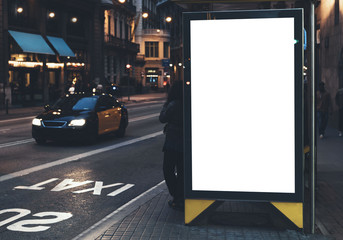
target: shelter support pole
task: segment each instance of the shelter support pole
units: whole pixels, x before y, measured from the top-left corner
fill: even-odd
[[[310,154],[311,158],[310,171],[310,209],[311,214],[310,223],[311,233],[314,234],[315,230],[315,196],[316,162],[316,135],[315,120],[316,114],[315,109],[316,111],[315,104],[315,87],[316,83],[315,78],[315,2],[311,0],[310,7],[310,24],[311,28],[310,35],[310,52],[311,50],[310,63],[311,94],[310,109],[311,118],[310,145]]]

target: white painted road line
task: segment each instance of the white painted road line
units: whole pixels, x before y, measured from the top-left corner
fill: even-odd
[[[30,168],[19,171],[5,175],[1,176],[0,178],[0,182],[2,182],[15,178],[30,174],[31,173],[35,172],[56,166],[75,161],[94,155],[102,153],[108,151],[112,150],[129,145],[139,142],[162,135],[163,133],[164,132],[160,131],[158,132],[157,132],[140,137],[126,141],[113,145],[106,147],[90,151],[65,158],[61,159],[55,161],[40,165]]]
[[[131,109],[135,109],[136,107],[137,106],[149,104],[154,104],[163,103],[165,102],[167,98],[159,100],[146,101],[134,103],[125,103],[124,101],[124,105],[128,108]],[[142,100],[141,98],[140,100]]]
[[[138,121],[147,119],[159,116],[161,114],[159,113],[154,113],[156,114],[152,114],[139,117],[134,118],[130,120],[129,118],[129,123]]]
[[[26,139],[13,142],[6,143],[0,144],[0,149],[3,148],[17,145],[24,144],[32,142],[36,141],[35,140],[31,138],[32,139]]]
[[[6,132],[10,130],[12,130],[8,128],[6,129],[0,129],[0,132]]]
[[[163,181],[158,184],[128,202],[117,209],[95,224],[85,231],[80,234],[71,240],[93,240],[103,233],[114,224],[120,221],[131,213],[136,209],[166,189],[165,181]]]
[[[4,120],[0,120],[0,123],[12,122],[17,121],[29,119],[33,120],[32,119],[36,116],[30,116],[28,117],[19,118]]]
[[[152,105],[146,106],[137,106],[128,108],[129,111],[134,111],[143,109],[156,108],[158,106],[162,106],[162,103],[166,102],[164,101],[162,102],[156,103]]]

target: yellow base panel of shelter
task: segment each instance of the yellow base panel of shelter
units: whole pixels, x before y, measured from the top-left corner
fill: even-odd
[[[189,224],[205,210],[215,202],[215,200],[199,200],[189,199],[185,199],[185,224]]]
[[[301,228],[303,228],[303,203],[297,203],[277,202],[271,202],[272,206],[273,205],[288,218],[298,227]]]
[[[299,228],[303,228],[303,203],[297,203],[277,202],[272,202],[270,203],[274,206],[289,219]],[[204,211],[216,201],[214,200],[202,200],[186,199],[185,202],[185,224],[189,224]]]

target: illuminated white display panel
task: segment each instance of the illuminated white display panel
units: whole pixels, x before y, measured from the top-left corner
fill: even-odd
[[[192,167],[192,191],[223,191],[246,192],[283,193],[295,193],[295,134],[294,43],[294,17],[285,18],[229,19],[219,20],[190,20],[191,85]]]

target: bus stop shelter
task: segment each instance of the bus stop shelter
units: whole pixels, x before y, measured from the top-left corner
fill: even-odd
[[[314,233],[315,227],[315,189],[316,167],[315,120],[315,71],[314,66],[315,1],[300,1],[305,5],[303,9],[271,10],[238,11],[220,12],[213,11],[184,14],[184,73],[185,113],[193,114],[185,117],[185,134],[186,140],[190,138],[190,146],[186,144],[185,155],[185,186],[186,190],[185,211],[185,223],[189,224],[200,214],[217,200],[269,201],[298,227],[308,233]],[[258,22],[270,29],[277,31],[278,27],[275,23],[280,24],[280,29],[287,29],[287,26],[293,26],[293,22],[286,22],[290,19],[296,23],[295,36],[292,43],[282,40],[290,36],[284,31],[278,32],[281,38],[276,38],[268,31],[262,33],[267,36],[266,40],[271,39],[276,40],[275,46],[282,56],[279,60],[286,59],[290,50],[282,52],[282,48],[295,46],[294,55],[289,56],[290,61],[285,60],[282,64],[289,66],[290,71],[294,71],[298,81],[294,80],[295,84],[281,85],[280,89],[287,89],[295,94],[290,96],[286,92],[280,96],[287,100],[279,102],[286,111],[281,110],[275,114],[291,115],[283,124],[291,129],[292,135],[278,138],[277,135],[269,135],[283,141],[282,146],[289,146],[279,153],[287,159],[295,154],[294,173],[293,177],[293,169],[289,170],[291,181],[282,186],[282,181],[276,183],[274,191],[271,183],[270,189],[259,188],[258,183],[256,188],[249,188],[235,183],[230,187],[224,184],[221,188],[216,181],[208,183],[201,181],[201,177],[197,178],[197,174],[201,174],[201,162],[196,162],[191,159],[199,157],[196,148],[204,149],[205,144],[198,140],[204,136],[199,134],[196,118],[201,111],[196,109],[195,103],[199,97],[199,91],[203,90],[200,85],[195,83],[194,77],[201,79],[201,76],[196,74],[196,69],[204,67],[199,60],[204,59],[195,53],[204,46],[197,46],[197,42],[212,41],[219,44],[215,38],[216,34],[215,25],[223,24],[234,32],[245,27],[251,30]],[[183,1],[173,0],[176,4],[223,3],[229,3],[242,4],[242,10],[245,3],[251,3],[257,1],[203,1],[199,0],[195,1],[189,0]],[[307,62],[307,88],[304,88],[303,76],[304,58]],[[249,35],[242,34],[242,40],[239,35],[229,43],[241,44]],[[251,141],[245,151],[258,151],[258,147],[254,149]],[[206,35],[198,34],[205,30],[213,31],[206,40]],[[276,143],[270,156],[277,155]],[[205,140],[214,141],[206,138],[216,136],[215,132],[210,136],[205,136]],[[304,53],[304,39],[306,31],[306,50]],[[210,20],[238,20],[236,21],[219,21],[215,22]],[[220,176],[220,160],[217,171]],[[269,21],[271,16],[275,17],[274,21]],[[278,91],[271,86],[270,91]],[[272,43],[260,43],[267,46]],[[252,115],[252,118],[258,118],[258,115]],[[283,174],[281,168],[277,174]],[[241,148],[242,156],[246,153]],[[217,36],[224,37],[223,32]],[[294,141],[291,145],[287,139]],[[223,29],[221,25],[217,32]],[[237,146],[242,144],[237,140]],[[209,158],[207,164],[212,164]],[[214,57],[210,53],[207,57]],[[225,124],[222,120],[218,124]],[[261,174],[268,175],[268,171]],[[244,85],[233,85],[239,87]],[[304,182],[308,183],[306,188]],[[233,55],[237,57],[239,53]],[[291,119],[295,119],[294,124]],[[230,51],[234,51],[233,47]],[[273,68],[277,68],[276,64]],[[233,158],[237,156],[229,156]]]

